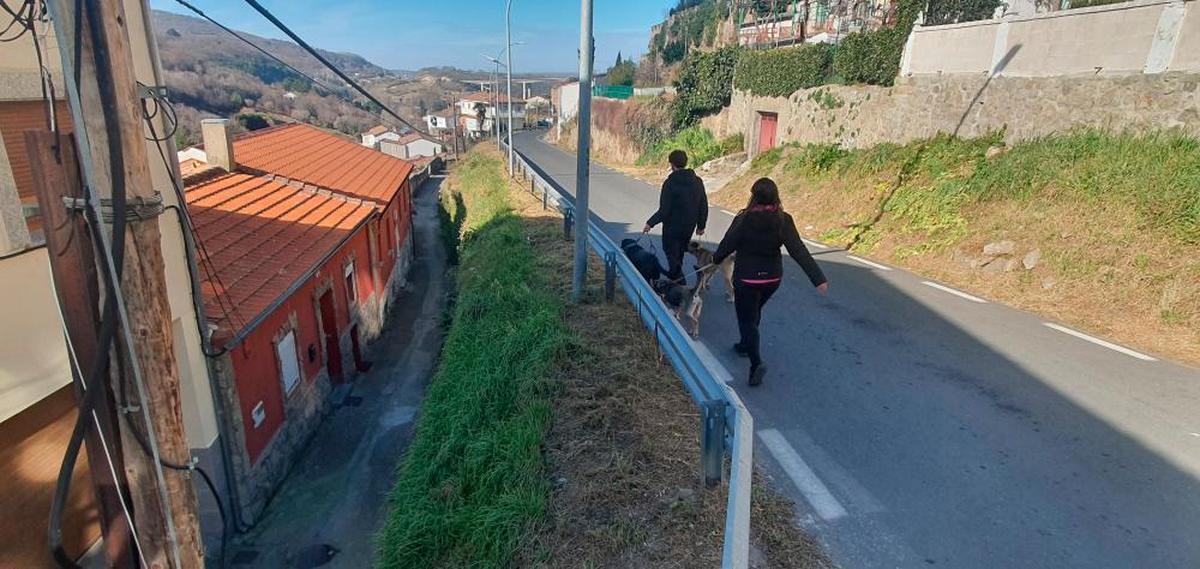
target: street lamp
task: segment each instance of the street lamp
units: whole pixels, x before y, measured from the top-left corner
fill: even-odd
[[[495,138],[497,149],[500,149],[500,144],[501,140],[499,124],[499,114],[498,81],[499,67],[506,65],[498,59],[504,52],[503,50],[496,57],[492,57],[485,54],[480,54],[486,59],[494,64],[494,71],[492,75],[492,91],[493,113],[493,123],[495,134]],[[480,127],[481,131],[483,127],[481,123]]]
[[[509,49],[507,55],[507,91],[508,139],[508,171],[511,178],[513,173],[513,169],[512,122],[513,117],[512,104],[512,50]],[[506,5],[506,48],[514,45],[511,39],[511,14],[512,0],[507,0]]]
[[[499,112],[498,81],[498,71],[501,66],[509,70],[511,64],[511,52],[509,48],[526,44],[522,41],[511,42],[494,57],[489,56],[485,54],[481,54],[485,59],[493,63],[495,71],[493,82],[494,120],[497,148],[499,149],[501,140],[499,124],[500,119]],[[507,105],[509,109],[508,116],[509,140],[508,142],[511,148],[511,132],[512,124],[511,107],[512,103],[511,98],[511,70],[508,71],[508,78],[509,84]],[[506,65],[498,59],[509,52],[509,64]],[[510,154],[510,174],[512,167]]]

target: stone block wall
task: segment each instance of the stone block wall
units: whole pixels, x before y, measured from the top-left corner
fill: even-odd
[[[1085,127],[1140,131],[1175,129],[1200,136],[1200,72],[1110,76],[1015,77],[959,74],[902,76],[893,87],[859,86],[826,86],[798,91],[787,98],[756,97],[736,90],[729,108],[711,122],[718,125],[725,122],[730,132],[743,132],[747,150],[752,156],[757,148],[759,118],[762,113],[778,113],[777,143],[838,143],[848,147],[865,147],[884,142],[900,143],[948,132],[971,138],[1004,128],[1009,143]]]
[[[329,395],[333,387],[324,368],[312,381],[302,379],[293,392],[285,400],[285,415],[287,419],[261,454],[258,463],[251,462],[245,443],[245,426],[240,417],[240,401],[229,353],[214,360],[214,371],[217,375],[221,393],[215,394],[223,398],[225,407],[233,415],[228,418],[228,430],[221,436],[226,436],[232,449],[232,465],[237,483],[238,503],[232,506],[239,508],[243,519],[251,523],[261,515],[271,497],[291,468],[300,451],[306,446],[330,408]],[[352,372],[352,366],[346,370]]]

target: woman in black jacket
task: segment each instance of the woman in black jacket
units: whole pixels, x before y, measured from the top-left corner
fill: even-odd
[[[718,264],[736,252],[733,274],[735,306],[741,339],[734,347],[738,353],[750,359],[749,385],[755,386],[760,384],[767,371],[761,360],[758,329],[762,308],[779,287],[782,279],[782,263],[781,246],[785,247],[790,255],[801,267],[820,294],[826,294],[828,287],[827,279],[801,240],[792,217],[782,209],[777,186],[770,178],[760,178],[752,185],[749,205],[738,214],[717,248],[713,262]]]

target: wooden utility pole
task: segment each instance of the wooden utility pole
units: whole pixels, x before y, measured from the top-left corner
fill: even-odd
[[[92,370],[99,356],[98,303],[98,283],[91,236],[82,216],[69,213],[63,198],[83,198],[83,193],[73,141],[69,136],[43,131],[26,131],[25,140],[40,212],[45,224],[45,236],[51,272],[67,335],[70,339],[77,402],[82,401],[86,390],[96,389],[93,411],[83,418],[88,424],[85,438],[89,468],[101,515],[100,524],[107,567],[124,569],[137,567],[131,548],[130,526],[120,496],[128,490],[122,471],[123,457],[118,430],[118,419],[108,381],[89,383],[93,379],[81,376]]]
[[[164,464],[189,465],[191,461],[180,404],[180,378],[174,351],[158,219],[152,207],[141,207],[144,218],[128,213],[121,284],[128,330],[126,349],[134,351],[134,359],[126,361],[112,391],[124,394],[121,430],[125,467],[139,540],[148,566],[163,569],[202,569],[203,563],[196,500],[190,471],[166,468]],[[95,0],[79,3],[69,0],[48,1],[62,56],[86,181],[102,200],[113,197],[114,173],[123,184],[129,204],[153,204],[158,198],[152,182],[144,136],[141,96],[135,79],[123,7],[119,0]],[[83,6],[84,13],[75,13],[75,5]],[[110,128],[118,140],[110,140]],[[120,145],[115,153],[110,144]],[[149,424],[143,419],[148,411]]]

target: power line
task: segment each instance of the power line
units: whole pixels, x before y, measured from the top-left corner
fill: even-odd
[[[391,116],[407,127],[428,137],[433,136],[409,122],[381,102],[374,96],[330,62],[316,50],[291,30],[256,0],[245,0],[247,3],[287,35],[301,47],[358,92]]]
[[[338,90],[331,87],[300,70],[278,57],[267,51],[236,31],[222,24],[209,16],[196,7],[185,0],[174,0],[178,3],[214,25],[240,40],[264,55],[289,69],[289,70],[334,94],[339,94]],[[348,99],[344,99],[349,102],[354,103]]]

